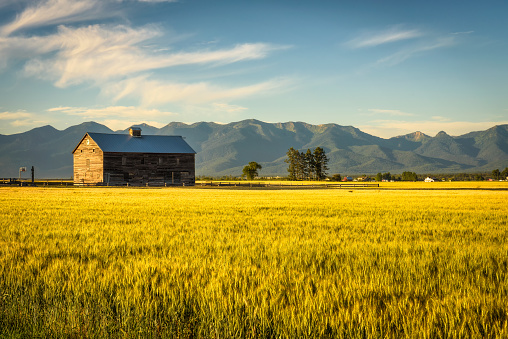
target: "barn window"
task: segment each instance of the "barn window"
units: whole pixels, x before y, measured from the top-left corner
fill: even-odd
[[[126,165],[127,163],[127,158],[128,157],[124,156],[122,158],[122,165]]]
[[[95,153],[95,149],[93,147],[92,152]]]
[[[80,150],[80,153],[83,153],[83,150]]]
[[[86,166],[87,170],[90,170],[90,159],[86,159]]]
[[[179,165],[180,164],[180,160],[178,157],[176,160],[176,164]]]
[[[159,157],[159,162],[158,160],[159,165],[162,165],[163,163],[163,158],[161,157]]]
[[[141,164],[145,164],[145,159],[143,156],[141,159]]]

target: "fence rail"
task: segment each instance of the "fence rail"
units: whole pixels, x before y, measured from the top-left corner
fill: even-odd
[[[206,187],[242,187],[257,188],[261,187],[278,188],[358,188],[379,187],[379,183],[316,183],[280,182],[248,182],[216,181],[199,181],[194,184],[189,186]],[[45,187],[70,187],[74,186],[74,182],[72,180],[54,179],[40,179],[35,181],[35,185]],[[31,180],[26,179],[0,178],[0,186],[31,186],[32,184]],[[148,183],[140,185],[122,185],[136,187],[142,186],[151,187],[166,187],[182,186],[181,184],[177,185]],[[97,186],[97,184],[80,184],[77,186]],[[110,186],[108,185],[100,185],[103,186]]]
[[[226,187],[279,187],[308,188],[342,188],[375,187],[379,187],[379,183],[318,183],[314,184],[290,182],[286,183],[279,182],[273,183],[259,182],[251,182],[247,183],[241,182],[217,182],[211,181],[209,182],[197,182],[195,186]]]
[[[35,186],[73,186],[73,180],[58,179],[39,179],[34,181]],[[31,186],[32,182],[31,179],[4,178],[0,178],[0,186]]]

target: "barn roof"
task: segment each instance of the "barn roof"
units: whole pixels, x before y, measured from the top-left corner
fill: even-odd
[[[123,134],[88,133],[87,134],[88,136],[96,142],[100,149],[104,152],[115,152],[146,153],[183,153],[194,154],[196,153],[187,143],[182,136],[172,136],[144,135],[139,137]]]

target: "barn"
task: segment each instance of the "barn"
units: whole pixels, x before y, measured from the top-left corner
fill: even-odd
[[[74,185],[125,185],[140,186],[195,185],[195,152],[181,136],[142,135],[140,127],[131,127],[128,134],[86,133],[72,152],[74,163]]]

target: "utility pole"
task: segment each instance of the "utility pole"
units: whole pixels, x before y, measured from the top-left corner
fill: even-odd
[[[18,179],[20,182],[21,178],[21,172],[26,172],[26,167],[20,167],[19,170],[19,175]]]

